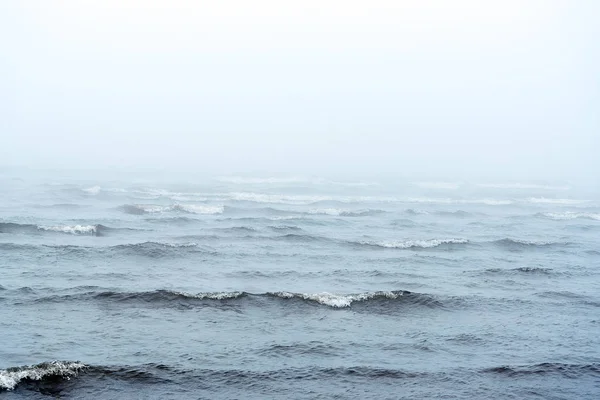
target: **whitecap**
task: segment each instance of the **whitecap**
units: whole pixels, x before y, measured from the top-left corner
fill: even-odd
[[[38,229],[48,231],[67,233],[76,235],[87,234],[97,234],[97,225],[66,225],[64,226],[38,226]]]
[[[277,292],[269,293],[271,295],[282,298],[287,299],[297,298],[305,300],[312,301],[335,308],[342,308],[349,307],[353,302],[364,301],[378,297],[383,297],[391,299],[395,299],[402,296],[403,292],[378,291],[380,292],[371,292],[358,294],[342,295],[333,294],[328,292],[316,293],[313,294],[305,293]]]
[[[392,241],[372,242],[360,242],[363,244],[372,245],[387,248],[409,249],[412,248],[432,248],[440,246],[446,244],[466,244],[470,242],[467,239],[453,238],[450,239],[441,239],[419,240]]]
[[[99,186],[92,186],[94,187],[86,188],[82,189],[83,192],[93,195],[96,195],[100,193],[101,189],[101,187]]]
[[[546,204],[567,205],[574,205],[581,204],[589,202],[589,200],[566,199],[561,199],[545,198],[541,197],[543,198],[530,198],[526,200],[529,202],[535,204]]]
[[[87,367],[85,364],[78,362],[69,362],[53,361],[36,365],[5,369],[0,371],[0,389],[8,390],[12,390],[23,380],[33,380],[38,381],[50,376],[60,376],[67,379],[75,376]]]

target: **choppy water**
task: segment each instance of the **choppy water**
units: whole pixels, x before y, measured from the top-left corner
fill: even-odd
[[[600,395],[600,202],[569,187],[520,184],[462,184],[335,182],[322,179],[214,179],[186,184],[19,178],[14,174],[0,178],[0,398],[43,398],[50,395],[66,398],[379,398],[491,398],[598,399]]]

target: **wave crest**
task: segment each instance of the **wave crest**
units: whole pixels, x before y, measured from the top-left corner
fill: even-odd
[[[213,206],[205,205],[183,204],[163,205],[141,204],[128,204],[121,206],[121,210],[126,213],[134,215],[153,214],[159,214],[173,212],[179,212],[191,214],[222,214],[224,211],[224,206]]]
[[[100,224],[90,225],[60,225],[48,226],[29,224],[7,223],[0,223],[0,233],[27,234],[37,234],[45,232],[49,232],[62,233],[74,235],[83,235],[100,236],[113,229]]]
[[[79,362],[57,361],[53,361],[35,365],[9,368],[4,370],[0,370],[0,390],[13,390],[21,381],[38,381],[50,378],[57,377],[68,379],[75,376],[80,372],[85,370],[88,367],[84,364]]]
[[[455,238],[450,238],[448,239],[441,239],[419,240],[392,241],[372,242],[359,242],[359,244],[364,245],[384,248],[407,249],[424,249],[433,248],[446,245],[461,245],[470,243],[467,239]]]
[[[554,220],[563,220],[584,219],[588,219],[600,221],[600,213],[578,212],[566,211],[568,212],[552,212],[537,214],[542,217],[547,218]]]

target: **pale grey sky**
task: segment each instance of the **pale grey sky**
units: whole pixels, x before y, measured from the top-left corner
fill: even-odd
[[[370,174],[466,178],[491,176],[509,179],[598,179],[600,137],[600,2],[592,0],[500,1],[460,0],[282,1],[82,0],[55,1],[3,0],[0,5],[0,164],[39,167],[123,167],[142,166],[171,169],[195,169],[223,173],[298,174]]]

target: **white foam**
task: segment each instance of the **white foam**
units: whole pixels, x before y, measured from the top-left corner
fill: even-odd
[[[101,189],[102,190],[100,186],[93,186],[93,187],[82,189],[82,191],[92,195],[96,195],[100,193]]]
[[[186,296],[195,298],[199,299],[218,300],[232,299],[237,298],[243,295],[243,292],[215,292],[211,293],[200,293],[196,294],[180,293]]]
[[[77,375],[77,373],[86,368],[85,364],[77,362],[66,362],[54,361],[52,362],[31,366],[29,366],[0,370],[0,389],[9,390],[13,390],[21,381],[26,379],[31,380],[41,380],[45,377],[50,376],[61,376],[68,379]]]
[[[542,215],[549,218],[556,220],[571,220],[580,218],[581,219],[587,219],[600,220],[600,213],[585,213],[568,211],[566,212],[555,212],[543,213]]]
[[[465,244],[470,242],[465,239],[431,239],[429,240],[417,240],[395,241],[371,242],[362,242],[365,244],[374,245],[387,248],[397,248],[401,249],[418,248],[432,248],[437,247],[441,245],[448,244]]]
[[[536,204],[546,204],[567,205],[574,205],[581,204],[589,202],[589,200],[566,199],[559,199],[545,198],[541,197],[543,198],[531,198],[527,199],[528,202]]]
[[[38,226],[38,229],[43,230],[50,231],[67,233],[76,235],[79,234],[95,234],[97,230],[97,225],[75,225],[71,226],[67,225],[65,226]]]
[[[343,295],[337,295],[326,292],[310,294],[306,293],[276,292],[269,294],[286,299],[297,298],[312,301],[335,308],[342,308],[349,307],[352,303],[352,302],[368,300],[377,297],[384,297],[392,299],[395,299],[402,296],[402,293],[386,292],[381,291],[379,292],[371,292],[359,294]]]
[[[132,206],[146,213],[161,213],[169,210],[170,207],[168,206],[153,205],[147,204],[136,204]]]
[[[351,213],[351,210],[345,209],[328,208],[324,208],[322,209],[313,209],[308,211],[309,214],[324,215],[337,216],[346,215]]]
[[[175,210],[180,210],[185,212],[197,214],[220,214],[224,212],[224,206],[221,205],[219,206],[195,205],[193,204],[177,204],[171,207]]]
[[[221,205],[217,206],[200,205],[190,204],[176,204],[164,206],[160,205],[142,204],[136,204],[132,206],[146,213],[163,213],[177,211],[181,211],[189,213],[198,214],[220,214],[224,212],[224,206]]]

